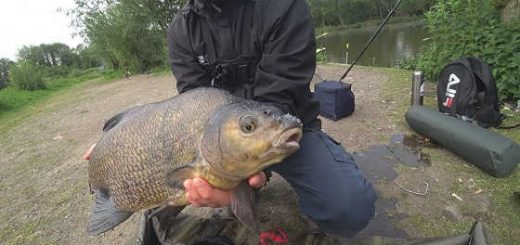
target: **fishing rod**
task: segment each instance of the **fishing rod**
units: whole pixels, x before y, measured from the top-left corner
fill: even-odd
[[[394,7],[386,17],[383,22],[372,36],[368,42],[366,43],[364,48],[360,54],[358,55],[354,61],[343,75],[339,80],[340,81],[342,81],[347,75],[353,67],[358,61],[378,34],[389,19],[394,13],[401,3],[402,0],[398,0],[398,1]]]

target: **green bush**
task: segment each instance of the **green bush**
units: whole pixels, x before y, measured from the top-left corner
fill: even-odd
[[[101,72],[103,82],[110,82],[117,79],[121,79],[125,77],[125,71],[121,70],[106,69]]]
[[[26,90],[34,90],[41,89],[45,88],[45,84],[42,77],[42,73],[40,69],[35,65],[28,63],[23,63],[16,66],[11,66],[11,82],[15,87]]]
[[[92,78],[94,77],[98,77],[101,75],[101,71],[97,68],[81,69],[73,68],[67,77],[77,78],[84,77]]]
[[[481,58],[492,66],[501,99],[510,100],[520,99],[520,21],[506,24],[500,21],[499,13],[492,0],[438,0],[433,8],[426,15],[431,40],[423,48],[417,64],[420,69],[424,71],[430,80],[435,81],[442,68],[450,62],[461,57],[472,56]]]
[[[318,48],[316,51],[316,62],[321,63],[326,63],[327,61],[327,51],[325,47],[321,48]]]
[[[50,78],[54,78],[65,77],[69,75],[72,69],[72,68],[65,66],[54,66],[52,67],[46,67],[43,70],[44,77]]]
[[[413,70],[414,70],[418,69],[417,65],[418,61],[418,56],[416,55],[414,55],[410,57],[405,57],[401,58],[396,62],[395,66],[400,69]]]

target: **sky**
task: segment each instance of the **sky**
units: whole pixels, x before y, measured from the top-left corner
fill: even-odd
[[[58,42],[67,44],[70,48],[75,47],[83,41],[78,37],[73,38],[74,29],[70,26],[71,18],[62,13],[57,12],[57,8],[69,9],[74,6],[74,0],[0,0],[0,58],[8,58],[14,61],[18,50],[24,46],[37,45],[44,43],[48,44]]]

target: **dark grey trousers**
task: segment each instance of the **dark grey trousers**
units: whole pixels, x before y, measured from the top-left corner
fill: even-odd
[[[304,131],[300,149],[281,163],[273,166],[268,169],[281,175],[285,180],[289,182],[299,197],[300,207],[302,213],[312,219],[322,231],[344,237],[350,237],[367,226],[375,212],[376,194],[371,184],[365,179],[353,158],[342,146],[321,130]]]

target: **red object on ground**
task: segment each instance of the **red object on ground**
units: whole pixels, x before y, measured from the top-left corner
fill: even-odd
[[[259,243],[262,245],[267,245],[272,244],[268,242],[271,241],[275,244],[287,244],[289,240],[288,239],[288,235],[286,231],[284,229],[280,228],[276,228],[271,230],[265,231],[260,234]]]

